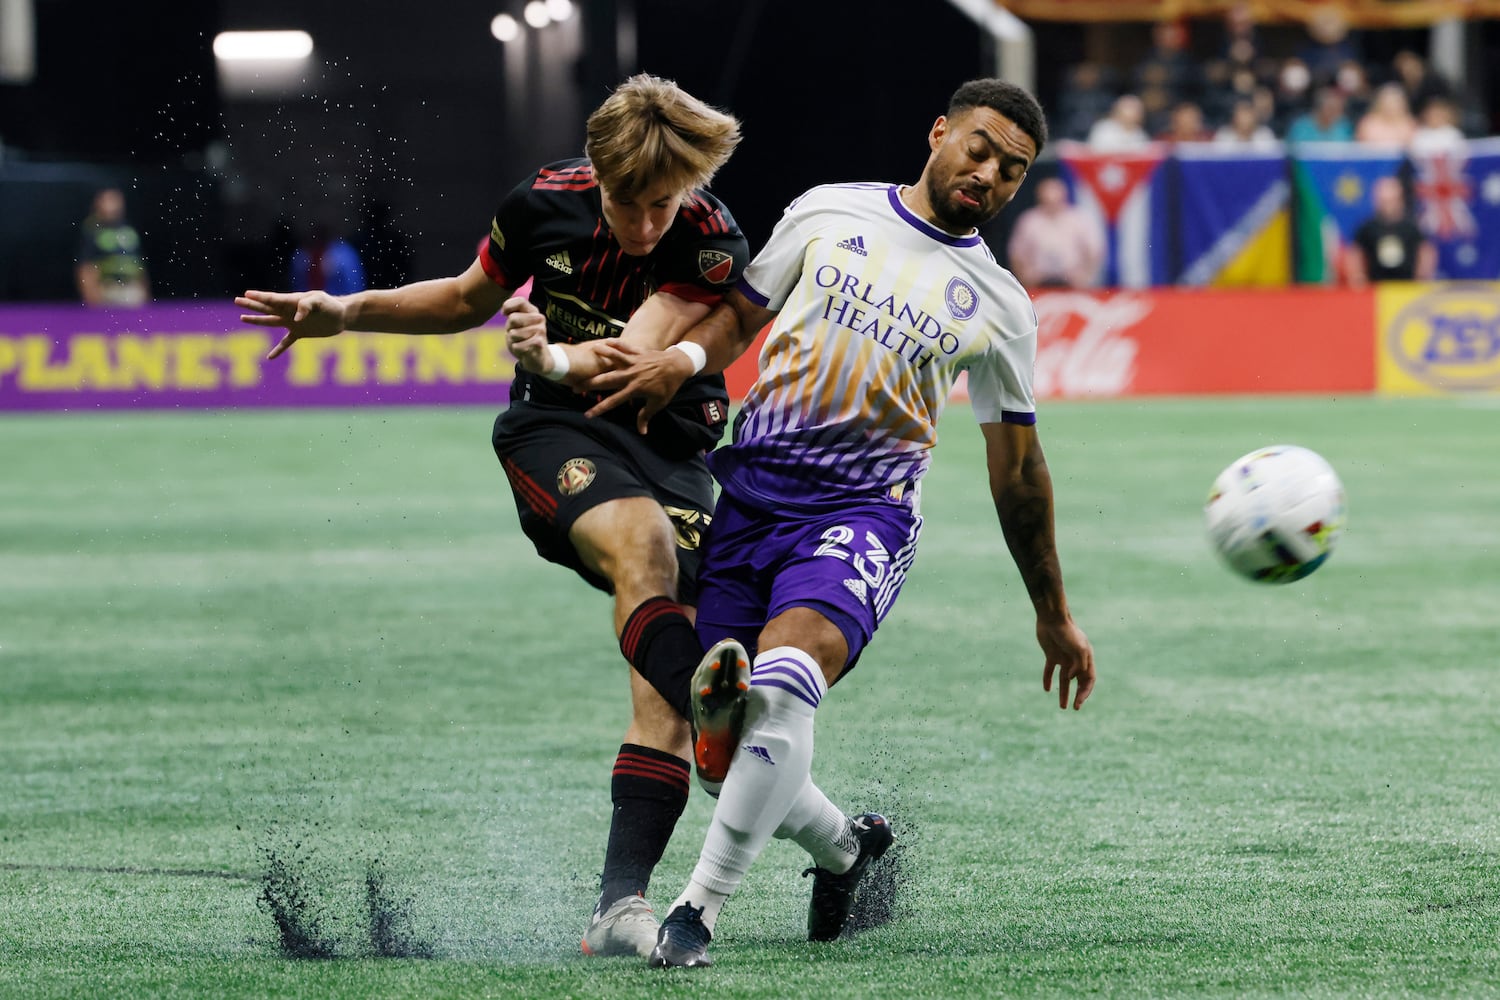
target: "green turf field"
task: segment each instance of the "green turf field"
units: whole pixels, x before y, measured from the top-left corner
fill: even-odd
[[[0,431],[0,996],[466,997],[1465,996],[1500,994],[1500,465],[1500,408],[1480,402],[1341,400],[1137,401],[1044,406],[1042,429],[1059,495],[1059,541],[1075,614],[1096,643],[1101,682],[1083,713],[1062,713],[1042,690],[1031,615],[988,502],[979,435],[963,408],[951,410],[926,492],[923,549],[900,601],[858,670],[823,704],[814,777],[846,808],[888,811],[901,838],[893,922],[832,946],[805,944],[804,856],[775,842],[720,920],[715,969],[651,972],[634,959],[586,960],[577,950],[603,852],[609,771],[627,716],[624,669],[608,626],[608,600],[531,553],[488,441],[491,412],[422,410],[4,417]],[[1286,441],[1320,450],[1345,479],[1352,523],[1329,564],[1302,583],[1262,588],[1228,575],[1202,540],[1201,503],[1218,469],[1253,446]],[[695,794],[652,889],[659,905],[675,896],[696,858],[711,801]],[[302,923],[333,960],[288,959],[262,895],[268,881],[303,902]]]

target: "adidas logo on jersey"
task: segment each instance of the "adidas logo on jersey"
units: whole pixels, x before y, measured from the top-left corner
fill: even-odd
[[[848,250],[862,256],[868,256],[864,240],[862,236],[854,236],[836,244],[836,248]]]
[[[545,258],[545,263],[555,269],[565,274],[571,275],[574,271],[567,251],[561,251]]]

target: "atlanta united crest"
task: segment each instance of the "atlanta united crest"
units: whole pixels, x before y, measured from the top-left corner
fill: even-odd
[[[565,496],[573,496],[583,491],[594,481],[597,471],[593,461],[583,458],[576,458],[566,462],[560,469],[557,475],[557,486],[560,493]]]
[[[701,249],[698,254],[698,264],[702,277],[709,282],[716,284],[723,284],[730,278],[733,268],[733,255],[724,251],[709,249]]]
[[[955,319],[966,320],[974,316],[978,306],[978,298],[975,289],[963,278],[954,276],[947,285],[945,296],[947,309]]]

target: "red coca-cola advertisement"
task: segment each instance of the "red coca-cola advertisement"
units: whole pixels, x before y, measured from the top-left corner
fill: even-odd
[[[1109,292],[1039,292],[1034,298],[1040,328],[1035,384],[1038,399],[1180,394],[1369,392],[1375,387],[1374,298],[1369,292],[1339,289],[1238,290],[1154,290]]]
[[[1034,387],[1038,398],[1078,398],[1141,395],[1368,392],[1375,388],[1374,296],[1368,291],[1320,288],[1276,290],[1153,290],[1102,292],[1046,291],[1033,296],[1040,328]],[[731,398],[742,399],[754,379],[763,332],[754,345],[725,373]]]

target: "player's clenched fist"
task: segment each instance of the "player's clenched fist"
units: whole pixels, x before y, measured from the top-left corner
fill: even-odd
[[[502,310],[507,319],[506,332],[507,347],[513,355],[527,370],[544,375],[554,366],[548,350],[547,330],[545,317],[527,298],[513,297],[503,303]]]
[[[340,300],[322,291],[279,293],[249,290],[235,300],[237,306],[254,311],[240,316],[241,321],[251,325],[286,328],[287,332],[267,356],[268,360],[276,358],[300,338],[332,337],[345,330],[345,306]]]

